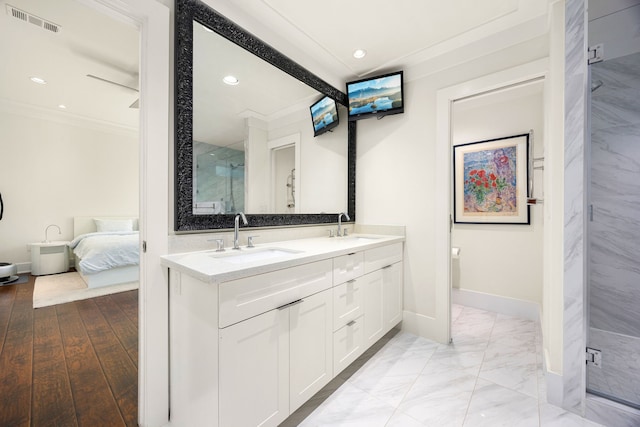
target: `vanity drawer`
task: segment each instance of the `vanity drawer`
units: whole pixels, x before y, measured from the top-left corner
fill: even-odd
[[[363,317],[361,317],[351,321],[333,334],[333,350],[334,354],[333,367],[333,373],[334,377],[342,371],[360,356],[364,351],[363,345],[364,341],[363,324]]]
[[[337,285],[360,276],[364,274],[364,252],[354,252],[347,255],[340,256],[333,259],[333,277],[334,285]]]
[[[303,298],[332,287],[332,260],[325,260],[316,262],[226,282],[219,285],[219,328],[223,328],[249,318]]]
[[[343,327],[349,322],[358,318],[363,314],[363,292],[361,279],[352,279],[333,288],[333,307],[334,312],[333,321],[333,330],[335,331]]]
[[[403,259],[403,250],[402,243],[398,242],[393,244],[372,249],[366,250],[364,254],[364,268],[366,274],[400,261]]]

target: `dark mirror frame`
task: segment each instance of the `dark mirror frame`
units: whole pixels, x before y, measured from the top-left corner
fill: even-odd
[[[174,227],[176,232],[193,232],[197,231],[234,228],[234,214],[193,215],[193,21],[196,21],[318,91],[334,99],[342,105],[347,105],[347,96],[312,73],[215,11],[199,0],[176,0],[175,27],[175,94],[176,98],[175,111],[175,217]],[[319,224],[337,222],[337,213],[299,214],[246,214],[249,222],[248,227],[271,227]],[[351,220],[355,222],[356,122],[348,122],[348,135],[347,212]]]

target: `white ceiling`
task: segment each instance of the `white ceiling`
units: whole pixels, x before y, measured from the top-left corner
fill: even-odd
[[[95,121],[136,129],[138,125],[138,110],[128,108],[140,95],[135,91],[86,77],[91,74],[134,88],[138,88],[138,32],[135,27],[102,14],[74,0],[0,0],[0,56],[3,60],[3,65],[0,69],[0,100],[10,109],[22,108],[33,111],[48,111],[73,117],[89,118]],[[7,4],[61,26],[62,31],[54,33],[33,24],[19,20],[7,14]],[[29,80],[33,75],[47,80],[47,85],[36,84]],[[66,106],[65,110],[58,109],[60,103]]]
[[[207,4],[314,72],[338,88],[342,88],[346,81],[384,71],[405,69],[405,80],[414,79],[544,35],[548,33],[547,7],[555,0],[328,0],[311,4],[298,0],[202,0]],[[366,49],[369,55],[358,61],[351,55],[356,48]]]
[[[316,3],[294,0],[203,0],[209,5],[338,88],[343,89],[346,81],[384,71],[404,69],[407,82],[537,38],[545,38],[548,31],[546,14],[551,0],[326,0]],[[0,68],[0,102],[14,106],[24,106],[59,112],[57,104],[66,104],[65,114],[84,117],[132,128],[137,127],[138,110],[128,108],[139,96],[135,91],[88,78],[85,74],[92,74],[132,87],[138,87],[138,33],[135,27],[98,13],[77,0],[0,0],[0,52],[4,66]],[[4,8],[7,3],[62,26],[62,32],[55,34],[8,16]],[[352,53],[355,48],[367,49],[368,55],[362,60],[353,59]],[[49,82],[44,86],[36,85],[28,79],[36,74]],[[304,102],[314,95],[297,95],[297,103]],[[259,111],[258,107],[246,107],[262,114],[273,115],[273,111]],[[226,105],[230,105],[236,95],[231,95]]]

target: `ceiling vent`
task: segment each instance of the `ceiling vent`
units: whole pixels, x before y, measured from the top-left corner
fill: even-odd
[[[7,4],[6,7],[9,15],[24,22],[27,22],[49,31],[54,33],[58,33],[62,30],[61,26],[52,22],[43,19]]]

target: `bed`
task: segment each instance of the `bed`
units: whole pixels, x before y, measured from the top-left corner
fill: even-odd
[[[74,254],[75,268],[89,288],[93,288],[139,281],[139,243],[138,218],[133,216],[83,216],[74,218],[74,239],[69,245]]]

